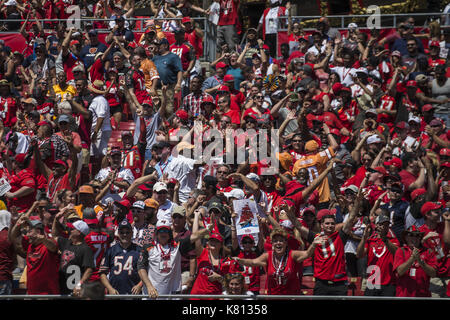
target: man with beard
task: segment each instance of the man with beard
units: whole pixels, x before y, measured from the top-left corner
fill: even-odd
[[[66,211],[60,211],[55,217],[52,228],[52,238],[58,243],[58,247],[61,253],[59,267],[59,281],[61,294],[68,295],[72,293],[76,296],[80,294],[81,285],[89,279],[95,267],[93,254],[91,250],[84,240],[85,236],[89,233],[89,228],[85,221],[80,220],[62,225],[60,219],[64,217]],[[69,238],[61,237],[63,228],[69,229]]]
[[[417,153],[409,152],[404,154],[402,158],[403,166],[403,170],[399,172],[399,176],[401,177],[401,181],[405,188],[406,193],[405,196],[408,201],[410,198],[410,193],[414,190],[418,188],[422,188],[425,184],[427,175],[425,166],[422,161],[418,158]]]

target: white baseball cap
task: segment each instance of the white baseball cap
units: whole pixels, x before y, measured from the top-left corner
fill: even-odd
[[[415,116],[411,116],[408,120],[408,123],[412,121],[418,123],[419,125],[421,121],[419,117]]]
[[[382,141],[378,135],[371,135],[367,140],[367,144],[370,144],[382,142]]]
[[[354,29],[358,28],[358,25],[357,24],[352,22],[353,23],[349,23],[348,26],[349,29]]]
[[[89,234],[89,227],[87,223],[81,220],[78,220],[72,223],[67,223],[67,226],[70,228],[75,229],[79,231],[85,235]]]
[[[7,1],[4,5],[7,6],[17,6],[17,4],[16,0],[11,0]]]
[[[137,201],[133,203],[132,208],[138,208],[144,210],[145,208],[145,203],[142,201]]]
[[[164,219],[160,219],[162,220],[158,220],[156,225],[156,229],[158,230],[164,228],[166,228],[170,230],[171,229],[171,225],[169,221]]]
[[[165,190],[168,191],[166,183],[162,182],[157,182],[153,187],[153,191],[158,192]]]

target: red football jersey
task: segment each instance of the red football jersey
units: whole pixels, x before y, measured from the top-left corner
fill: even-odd
[[[314,252],[314,277],[318,279],[335,282],[347,280],[346,265],[344,247],[345,244],[342,237],[347,237],[345,233],[336,231],[336,232],[329,236],[328,239],[324,245],[317,245]]]
[[[103,232],[91,231],[85,238],[85,243],[91,248],[93,252],[95,269],[94,269],[89,281],[95,281],[100,280],[100,276],[99,269],[103,258],[106,251],[110,244],[110,237],[107,233]]]
[[[145,86],[145,82],[144,75],[142,71],[131,68],[129,72],[127,73],[126,78],[126,84],[128,88],[132,88],[134,89],[134,93],[139,103],[142,104],[145,100],[149,98],[149,96],[146,90]]]
[[[183,71],[187,70],[191,61],[195,59],[195,54],[193,48],[189,45],[185,43],[179,44],[174,43],[170,48],[170,51],[180,57],[182,65]]]
[[[197,260],[197,264],[198,274],[191,291],[191,294],[222,294],[222,286],[221,282],[217,281],[211,282],[208,278],[213,272],[213,271],[219,274],[222,274],[221,269],[222,265],[221,261],[218,266],[213,266],[210,261],[209,256],[209,248],[204,248],[201,254]]]
[[[393,97],[388,95],[384,95],[381,99],[381,102],[380,109],[391,111],[395,110],[395,105],[396,101]],[[392,116],[385,113],[379,113],[378,116],[377,120],[379,123],[383,123],[387,124],[390,129],[392,129],[394,125],[395,117],[396,116]]]
[[[13,120],[16,116],[17,108],[16,100],[12,97],[5,97],[7,98],[0,97],[0,117],[3,122],[4,127],[10,127],[14,125]]]
[[[244,271],[243,269],[242,273],[244,276],[244,280],[246,285],[247,285],[249,291],[255,292],[259,293],[260,289],[260,268],[258,267],[254,267],[244,266]],[[254,252],[248,252],[241,251],[238,255],[239,258],[246,259],[254,259],[258,257],[256,253]]]
[[[381,239],[378,234],[374,234],[370,236],[365,244],[365,248],[367,251],[367,266],[377,266],[379,269],[380,285],[388,285],[394,283],[395,279],[394,272],[393,268],[394,256],[388,249],[384,243]],[[391,230],[390,229],[387,236],[388,240],[398,247],[401,245]],[[375,267],[367,278],[369,279],[373,278],[377,272]]]

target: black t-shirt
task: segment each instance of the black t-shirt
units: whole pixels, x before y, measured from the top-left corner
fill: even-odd
[[[59,249],[61,253],[60,260],[59,276],[60,290],[61,294],[70,294],[78,283],[82,277],[87,268],[95,269],[93,253],[87,244],[83,243],[79,245],[73,245],[71,240],[62,237],[58,237],[58,243]]]

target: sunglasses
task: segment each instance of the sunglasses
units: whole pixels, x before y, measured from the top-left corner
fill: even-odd
[[[242,244],[253,244],[253,242],[251,241],[242,241]]]
[[[255,96],[255,99],[262,99],[265,97],[261,96]]]
[[[228,174],[228,171],[217,171],[217,173],[224,174]]]

